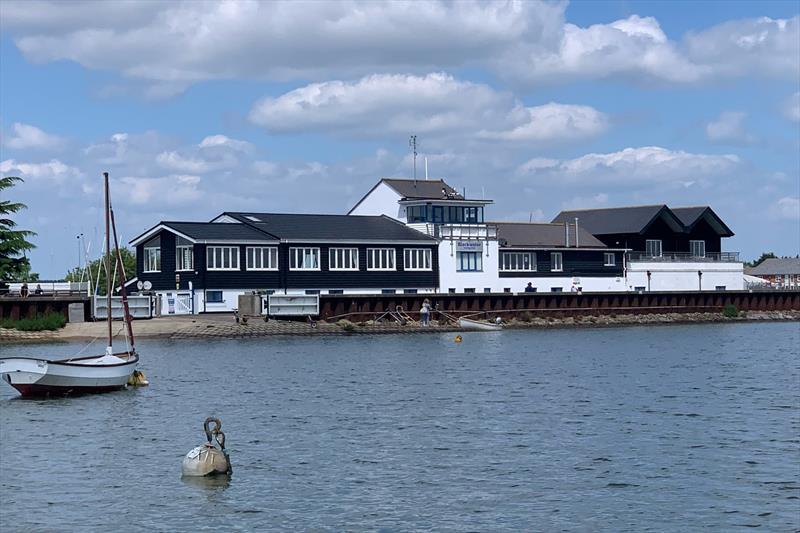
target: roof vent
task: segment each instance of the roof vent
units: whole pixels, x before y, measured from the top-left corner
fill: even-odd
[[[256,222],[260,222],[262,221],[258,218],[254,216],[250,215],[247,215],[244,217],[251,221]]]

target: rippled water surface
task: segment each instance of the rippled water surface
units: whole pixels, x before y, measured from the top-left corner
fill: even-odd
[[[3,382],[0,394],[0,531],[385,530],[579,531],[722,530],[759,526],[764,530],[784,531],[800,529],[800,323],[764,323],[473,333],[456,345],[452,334],[208,341],[142,341],[142,365],[152,384],[149,388],[68,399],[22,400]],[[211,413],[222,418],[235,471],[230,482],[183,482],[180,477],[181,456],[204,439],[201,421]],[[1,354],[72,354],[80,345],[4,346]]]

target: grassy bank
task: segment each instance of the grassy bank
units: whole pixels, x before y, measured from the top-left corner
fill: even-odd
[[[64,327],[66,323],[66,319],[61,313],[49,313],[42,315],[40,314],[33,318],[26,318],[17,320],[7,319],[0,320],[0,327],[22,331],[58,330]]]

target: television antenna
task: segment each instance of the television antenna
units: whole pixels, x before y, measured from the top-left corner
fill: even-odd
[[[413,176],[415,187],[416,185],[416,159],[418,154],[417,149],[417,135],[411,135],[409,141],[409,147],[411,148],[413,156]]]

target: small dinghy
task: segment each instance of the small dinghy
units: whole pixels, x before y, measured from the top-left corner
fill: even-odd
[[[466,330],[485,331],[498,331],[503,329],[503,326],[500,324],[480,321],[463,318],[459,318],[458,321],[459,327]]]
[[[122,298],[124,318],[129,347],[127,351],[114,353],[113,344],[111,308],[111,275],[106,274],[107,284],[107,347],[104,354],[93,356],[56,360],[31,357],[0,357],[0,378],[19,391],[22,396],[36,396],[59,395],[106,392],[125,388],[139,360],[135,347],[127,298],[124,287],[125,277],[115,227],[113,233],[116,251],[114,259],[121,274]],[[108,173],[104,173],[106,230],[106,263],[107,273],[111,273],[112,257],[110,244],[111,226],[115,226],[110,203]]]

